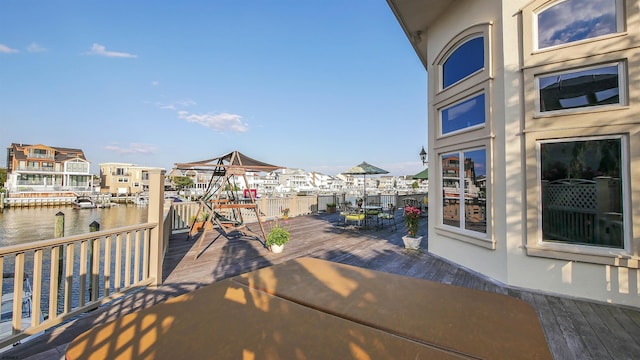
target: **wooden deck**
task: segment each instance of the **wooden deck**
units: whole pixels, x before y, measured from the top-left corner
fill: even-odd
[[[292,218],[286,225],[293,236],[282,254],[269,253],[258,240],[246,237],[225,237],[214,231],[207,235],[199,258],[194,260],[198,240],[187,240],[187,234],[172,235],[169,249],[165,258],[163,286],[155,289],[143,289],[82,316],[41,336],[27,344],[19,346],[2,354],[3,359],[51,359],[62,358],[67,344],[78,335],[95,324],[103,323],[219,280],[302,256],[309,256],[361,267],[513,296],[529,302],[537,311],[554,359],[636,359],[640,353],[640,310],[631,308],[550,295],[507,287],[443,260],[424,251],[404,251],[401,236],[405,233],[400,217],[397,232],[392,228],[360,230],[336,226],[337,214],[321,214]],[[419,229],[425,236],[426,227]],[[423,239],[422,249],[427,246]]]

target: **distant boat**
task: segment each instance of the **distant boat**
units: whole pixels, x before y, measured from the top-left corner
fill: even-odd
[[[31,322],[32,316],[39,316],[42,323],[43,319],[43,316],[40,309],[32,309],[32,288],[27,274],[25,274],[23,282],[22,309],[21,330],[31,326]],[[0,323],[0,338],[5,338],[12,335],[12,326],[13,310],[14,292],[9,292],[2,295]],[[18,343],[25,342],[43,334],[45,332],[41,332],[29,336]],[[5,273],[2,278],[4,279],[14,278],[14,273]],[[8,348],[2,348],[0,351],[1,352]]]
[[[77,197],[72,203],[73,207],[77,209],[81,209],[96,208],[96,204],[95,203],[91,198],[87,197]]]

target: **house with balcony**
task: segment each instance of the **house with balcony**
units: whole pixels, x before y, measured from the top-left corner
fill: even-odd
[[[110,163],[100,163],[101,192],[109,194],[113,196],[120,196],[137,195],[148,191],[149,181],[149,170],[158,168],[140,166],[135,164],[127,163],[121,163],[114,162]]]
[[[13,143],[7,149],[7,180],[6,187],[11,193],[24,192],[88,192],[93,190],[93,177],[90,171],[90,163],[85,157],[84,153],[81,149],[56,147],[41,144],[33,145]]]
[[[640,307],[640,183],[632,180],[640,177],[640,126],[636,120],[640,109],[640,0],[386,0],[428,74],[429,214],[429,251],[508,285],[606,302]]]

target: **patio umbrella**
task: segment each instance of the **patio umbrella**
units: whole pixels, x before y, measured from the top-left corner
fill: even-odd
[[[389,172],[375,166],[369,164],[363,161],[362,163],[347,170],[344,174],[353,175],[363,175],[363,180],[364,184],[363,191],[363,201],[367,202],[366,201],[366,175],[382,174],[386,174]]]
[[[426,169],[412,176],[412,179],[424,180],[428,180],[428,168],[426,168]]]

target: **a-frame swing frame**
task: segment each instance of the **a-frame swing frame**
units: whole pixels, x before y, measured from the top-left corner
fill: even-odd
[[[178,168],[182,168],[213,167],[213,173],[204,196],[202,198],[194,221],[191,225],[189,236],[191,237],[194,232],[194,226],[200,214],[206,211],[210,213],[206,221],[212,224],[211,228],[216,228],[226,235],[237,231],[246,236],[253,236],[260,240],[260,234],[249,229],[244,222],[242,215],[242,209],[254,211],[262,235],[262,239],[266,240],[266,235],[260,211],[253,192],[248,191],[249,201],[244,200],[240,203],[234,194],[236,177],[242,177],[245,184],[249,184],[246,175],[246,171],[271,171],[281,168],[278,166],[267,164],[248,157],[236,151],[220,157],[199,162],[176,164]],[[209,229],[206,225],[200,236],[195,258],[199,256],[201,247]],[[227,192],[227,197],[222,197],[226,187],[232,189]]]

